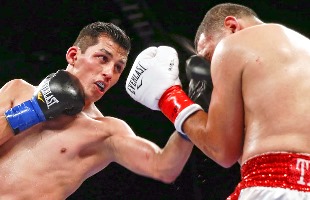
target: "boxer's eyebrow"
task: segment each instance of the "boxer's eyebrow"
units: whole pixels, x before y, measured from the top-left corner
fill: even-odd
[[[100,50],[100,51],[105,53],[112,57],[113,57],[113,54],[105,49],[103,48],[101,49]]]
[[[113,54],[107,50],[103,48],[101,49],[100,50],[100,51],[105,53],[109,55],[109,56],[113,58]],[[127,58],[122,58],[120,62],[122,64],[126,64],[127,60]]]

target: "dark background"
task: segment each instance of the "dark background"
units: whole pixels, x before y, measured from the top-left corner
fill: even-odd
[[[0,86],[12,79],[21,78],[33,84],[38,84],[47,74],[66,68],[65,52],[72,44],[83,26],[95,21],[101,21],[112,22],[123,28],[132,39],[132,48],[127,67],[118,84],[113,88],[109,92],[97,105],[104,114],[114,116],[125,120],[137,134],[150,140],[163,147],[174,129],[172,124],[159,112],[147,109],[129,98],[125,91],[125,80],[134,59],[140,51],[151,45],[171,45],[177,49],[180,59],[180,75],[185,90],[187,90],[187,82],[184,70],[184,62],[193,53],[184,47],[191,46],[197,28],[207,10],[217,4],[226,1],[186,0],[126,0],[76,1],[69,0],[59,1],[16,1],[1,1],[0,14]],[[239,167],[236,163],[231,169],[225,169],[219,166],[202,154],[196,147],[182,173],[173,184],[164,184],[158,181],[136,175],[114,162],[104,170],[85,181],[80,188],[68,200],[91,199],[96,200],[102,199],[165,200],[163,199],[198,200],[202,199],[219,200],[225,199],[233,190],[239,180]],[[229,2],[245,4],[255,10],[263,21],[281,23],[294,29],[309,37],[310,25],[310,4],[309,0],[289,1],[262,0],[258,1],[233,1]]]

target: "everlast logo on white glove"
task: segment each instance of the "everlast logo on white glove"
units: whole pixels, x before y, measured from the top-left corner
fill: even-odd
[[[136,94],[136,90],[138,90],[142,85],[142,77],[141,79],[138,83],[138,81],[141,76],[147,69],[143,67],[140,63],[140,61],[137,66],[135,68],[134,72],[131,77],[127,85],[127,90],[131,92],[134,96]]]
[[[146,49],[141,52],[137,57],[134,62],[130,71],[127,79],[125,88],[128,94],[135,100],[139,102],[145,106],[154,110],[159,110],[158,102],[162,95],[170,86],[177,85],[181,85],[178,75],[179,74],[178,67],[179,62],[178,59],[177,51],[171,47],[166,46],[162,46],[156,47],[153,46]]]

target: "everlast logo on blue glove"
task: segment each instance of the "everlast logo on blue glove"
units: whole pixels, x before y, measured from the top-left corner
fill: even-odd
[[[20,104],[6,111],[5,114],[7,120],[14,132],[16,134],[31,127],[36,124],[52,119],[62,114],[69,115],[74,115],[82,111],[85,104],[85,98],[83,88],[80,82],[75,76],[64,70],[58,70],[58,71],[47,76],[39,85],[35,91],[31,99]]]
[[[137,83],[140,77],[147,69],[143,67],[140,63],[140,61],[137,66],[135,68],[134,73],[133,73],[127,86],[128,92],[129,90],[132,94],[136,95],[135,94],[136,89],[140,89],[138,88],[142,86],[142,77],[140,82],[138,85]]]

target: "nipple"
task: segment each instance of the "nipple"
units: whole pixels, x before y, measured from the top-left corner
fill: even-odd
[[[65,148],[61,148],[60,152],[63,153],[64,153],[68,150]]]

